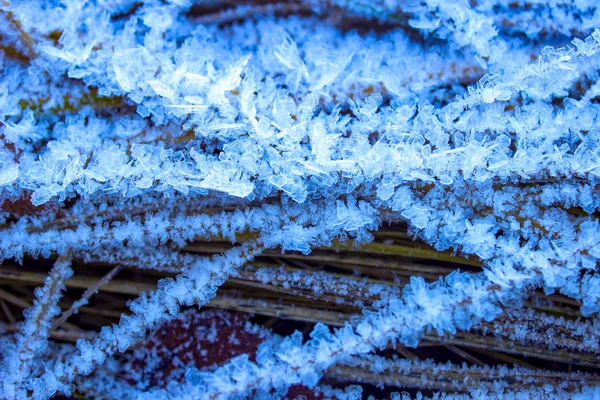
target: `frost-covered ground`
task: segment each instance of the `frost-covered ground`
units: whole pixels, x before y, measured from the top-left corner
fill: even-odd
[[[594,316],[600,309],[599,245],[600,133],[599,128],[600,10],[594,0],[368,1],[131,1],[127,0],[5,1],[0,4],[0,220],[0,257],[10,263],[46,258],[55,262],[21,324],[12,323],[15,336],[3,336],[0,399],[48,398],[56,394],[82,393],[91,398],[190,399],[283,398],[291,387],[319,398],[360,398],[362,389],[355,384],[343,390],[321,382],[325,371],[365,370],[379,377],[381,386],[437,389],[475,398],[597,398],[598,323]],[[405,220],[409,233],[437,249],[480,260],[484,269],[452,272],[435,280],[415,272],[408,283],[391,286],[320,271],[301,289],[319,296],[327,289],[341,300],[348,293],[364,293],[363,313],[334,329],[318,322],[307,337],[298,332],[284,337],[231,313],[199,317],[181,309],[208,305],[221,285],[267,251],[310,253],[314,249],[349,243],[356,248],[371,243],[378,228]],[[486,325],[500,335],[507,316],[512,336],[588,355],[588,368],[567,373],[523,367],[453,366],[432,361],[385,358],[376,351],[393,345],[416,346],[424,335],[453,335]],[[73,346],[49,339],[50,335],[122,269],[131,267],[173,274],[129,303],[131,313]],[[209,349],[222,341],[220,324],[240,326],[226,337],[235,348],[238,332],[250,346],[216,357],[170,350],[156,332],[175,323],[204,327],[195,340]],[[118,266],[77,301],[60,311],[59,301],[76,265],[85,263]],[[561,294],[579,309],[568,318],[526,309],[535,290],[542,295]],[[210,258],[181,250],[190,242],[219,238],[237,244]],[[289,288],[308,278],[284,269],[259,270],[257,280]],[[154,371],[164,357],[177,358],[173,375]],[[450,385],[426,386],[427,378],[446,375]],[[0,298],[10,302],[10,286],[3,286]],[[385,380],[388,372],[414,381]]]

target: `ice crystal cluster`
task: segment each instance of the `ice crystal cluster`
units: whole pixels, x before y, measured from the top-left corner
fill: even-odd
[[[513,338],[527,338],[532,324],[555,324],[576,333],[548,338],[556,345],[597,354],[600,301],[600,229],[598,223],[600,159],[599,96],[600,9],[595,1],[575,0],[359,0],[235,1],[133,0],[6,0],[0,4],[0,257],[8,264],[51,259],[53,266],[13,334],[3,336],[0,369],[0,399],[21,399],[87,393],[88,398],[178,399],[289,398],[327,398],[356,399],[364,395],[361,386],[334,387],[322,382],[323,372],[359,369],[380,376],[381,384],[399,387],[392,399],[408,398],[401,388],[430,373],[457,384],[461,393],[434,393],[434,398],[597,398],[596,377],[580,371],[570,374],[580,384],[567,386],[561,378],[527,388],[552,374],[520,367],[452,366],[427,360],[384,358],[376,352],[386,348],[416,346],[426,334],[453,336],[485,325],[500,336],[506,327],[494,320],[516,312]],[[378,228],[405,221],[410,235],[436,248],[481,261],[484,267],[424,280],[417,270],[407,283],[390,286],[322,273],[269,269],[256,272],[259,282],[299,286],[317,296],[335,286],[334,294],[362,293],[364,311],[335,327],[317,323],[309,334],[277,335],[234,314],[195,315],[186,310],[209,305],[218,288],[266,251],[301,254],[342,243],[355,248],[371,243]],[[115,271],[67,309],[59,302],[77,263],[153,270],[170,275],[129,303],[129,313],[73,345],[48,339],[70,314],[76,314]],[[558,294],[578,304],[581,319],[546,322],[521,310],[532,294]],[[219,237],[234,245],[211,257],[181,250],[190,243]],[[206,350],[167,347],[183,324],[203,331],[185,340]],[[462,368],[491,382],[484,388],[455,379]],[[210,356],[211,345],[228,340],[229,354]],[[385,382],[386,370],[414,381]],[[524,382],[516,390],[502,385],[506,381]],[[168,368],[159,367],[165,358],[176,361]],[[571,345],[574,335],[588,339]]]

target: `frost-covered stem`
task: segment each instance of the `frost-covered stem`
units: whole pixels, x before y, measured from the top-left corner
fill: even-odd
[[[315,299],[321,299],[336,304],[358,305],[364,306],[363,301],[368,304],[377,303],[383,299],[388,299],[400,296],[401,290],[397,285],[380,283],[366,278],[358,278],[340,274],[336,274],[324,271],[311,271],[285,267],[276,268],[263,266],[255,267],[249,265],[237,273],[237,277],[242,278],[244,283],[253,282],[260,282],[270,290]]]
[[[475,7],[479,12],[489,13],[499,27],[505,32],[513,34],[523,33],[530,39],[539,39],[551,35],[560,35],[571,36],[575,34],[588,32],[596,27],[599,16],[600,8],[587,2],[569,1],[540,1],[536,0],[528,1],[497,0],[485,1],[480,0]],[[561,18],[552,18],[557,16]]]
[[[461,1],[451,2],[435,0],[429,0],[421,2],[350,0],[330,0],[325,2],[335,6],[344,8],[354,14],[369,18],[375,18],[380,20],[409,26],[416,29],[422,30],[427,33],[432,32],[437,36],[444,38],[450,37],[459,47],[469,46],[481,57],[489,57],[492,51],[498,52],[498,47],[494,45],[493,40],[497,34],[492,18],[482,14],[470,7],[467,1]],[[312,5],[316,11],[320,11],[323,7],[320,0],[303,0]],[[499,58],[500,54],[494,54],[495,58]]]
[[[265,206],[250,209],[232,211],[208,210],[204,213],[191,215],[187,212],[175,209],[173,213],[165,211],[154,214],[146,214],[143,219],[135,218],[124,221],[114,221],[109,225],[101,218],[91,224],[93,229],[83,221],[72,229],[49,229],[45,231],[28,233],[27,218],[5,230],[0,238],[0,254],[9,257],[21,258],[23,254],[37,255],[42,249],[42,255],[48,255],[52,252],[68,250],[79,253],[108,246],[122,246],[125,252],[124,240],[128,242],[128,246],[135,247],[163,244],[168,241],[172,241],[182,246],[188,241],[201,238],[208,238],[219,235],[234,239],[236,233],[255,228],[251,221],[274,207]]]
[[[117,352],[123,352],[136,340],[143,336],[146,332],[177,315],[181,306],[206,305],[215,294],[217,289],[226,279],[230,273],[252,259],[262,251],[261,241],[257,240],[234,248],[221,255],[214,256],[209,260],[202,260],[188,269],[174,279],[167,278],[160,281],[157,289],[149,293],[144,293],[128,305],[133,314],[122,317],[118,325],[102,328],[100,335],[92,342],[84,340],[77,341],[78,351],[63,361],[56,364],[53,370],[48,370],[40,377],[29,383],[34,389],[34,398],[47,398],[58,391],[69,392],[69,384],[79,374],[89,374],[96,365],[103,363],[107,357]],[[46,382],[46,385],[40,385],[41,382]]]
[[[79,202],[67,210],[59,217],[53,214],[46,216],[40,216],[37,223],[26,228],[29,233],[43,232],[52,229],[76,229],[78,225],[94,223],[96,221],[113,222],[161,212],[167,207],[171,213],[178,212],[197,213],[202,211],[207,214],[223,211],[233,211],[242,207],[246,202],[240,199],[225,199],[214,196],[205,196],[197,198],[189,198],[181,196],[174,199],[158,199],[154,197],[135,199],[128,202],[118,201],[121,199],[105,199],[98,203]]]
[[[577,64],[587,62],[598,54],[600,47],[600,30],[596,30],[583,40],[579,39],[574,39],[575,49],[569,48],[554,49],[550,47],[545,48],[536,61],[494,76],[484,76],[478,83],[478,87],[469,89],[469,93],[444,107],[448,111],[462,110],[474,107],[479,105],[492,103],[498,100],[505,101],[510,99],[515,92],[522,90],[527,91],[529,82],[536,78],[548,80],[557,72],[571,71],[577,77]],[[569,74],[565,82],[570,82]]]
[[[491,322],[475,325],[474,329],[481,331],[484,335],[492,335],[506,337],[512,340],[540,345],[551,349],[560,348],[590,353],[597,353],[600,343],[600,321],[597,316],[589,319],[573,321],[538,312],[531,309],[525,310],[507,310],[502,316]]]
[[[434,363],[431,359],[424,361],[401,359],[387,359],[379,356],[371,355],[363,357],[353,357],[350,361],[342,363],[327,370],[325,376],[343,381],[355,381],[377,385],[382,384],[386,386],[409,388],[426,388],[431,390],[462,391],[485,388],[492,390],[519,389],[550,385],[555,388],[562,388],[567,390],[580,389],[587,385],[600,385],[600,378],[591,374],[579,373],[567,373],[543,370],[535,370],[519,367],[509,368],[505,366],[485,367]],[[424,375],[429,378],[423,380]]]
[[[0,397],[8,399],[22,399],[28,396],[28,387],[23,384],[29,377],[35,367],[36,357],[46,346],[50,331],[51,319],[61,311],[57,304],[65,287],[64,283],[72,274],[70,255],[65,255],[58,258],[46,279],[43,287],[36,289],[33,306],[25,312],[26,318],[15,335],[15,342],[5,354],[1,368],[2,383]]]

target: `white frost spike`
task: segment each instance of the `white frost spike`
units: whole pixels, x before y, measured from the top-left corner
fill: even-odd
[[[175,95],[175,91],[174,88],[158,80],[150,80],[152,81],[148,81],[148,83],[158,96],[169,98],[167,99],[173,100]]]
[[[278,45],[276,45],[273,53],[278,60],[291,71],[296,74],[295,90],[297,88],[302,78],[309,79],[309,74],[305,64],[300,55],[300,52],[297,45],[287,32],[283,31],[281,34],[281,40]]]
[[[198,85],[206,85],[210,83],[210,79],[207,77],[199,74],[188,72],[184,74],[185,79],[189,82]]]
[[[74,63],[76,61],[77,57],[74,55],[66,51],[58,49],[54,47],[48,46],[44,46],[41,50],[45,53],[51,56],[61,59],[70,63]]]
[[[123,91],[127,92],[131,91],[139,85],[142,74],[145,68],[151,68],[152,66],[150,53],[145,48],[141,47],[139,48],[116,51],[112,59],[112,65],[119,85]]]
[[[0,171],[0,186],[2,186],[7,185],[12,183],[18,178],[19,174],[19,166],[18,164],[14,164],[1,170]]]
[[[229,67],[227,69],[222,77],[215,81],[208,93],[208,99],[213,103],[217,105],[223,105],[228,103],[228,99],[224,96],[224,92],[233,90],[239,86],[241,82],[241,75],[244,68],[248,63],[251,57],[251,54],[247,54],[239,59]]]
[[[482,97],[484,102],[487,103],[491,103],[495,101],[502,92],[500,90],[493,88],[486,88],[482,90]]]

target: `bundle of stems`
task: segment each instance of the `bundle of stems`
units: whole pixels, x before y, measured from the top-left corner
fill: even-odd
[[[332,77],[327,90],[293,88],[310,75],[294,41],[283,34],[273,53],[289,70],[257,81],[278,89],[270,120],[256,112],[249,57],[239,57],[224,69],[228,76],[211,79],[226,89],[207,89],[210,107],[186,92],[186,104],[167,103],[175,97],[166,84],[154,78],[138,93],[120,79],[118,42],[91,43],[92,67],[77,74],[88,59],[66,48],[69,35],[85,35],[85,31],[32,31],[20,16],[30,11],[3,0],[0,42],[2,61],[18,72],[48,68],[40,52],[73,66],[55,80],[47,70],[41,86],[5,101],[16,110],[2,119],[2,153],[15,164],[0,164],[0,374],[0,394],[8,398],[67,396],[74,398],[154,398],[277,396],[307,390],[303,397],[325,398],[362,384],[363,394],[386,398],[397,392],[508,395],[512,393],[542,393],[552,387],[559,397],[600,387],[597,257],[600,184],[596,150],[585,148],[596,137],[586,111],[596,110],[599,31],[589,34],[598,10],[564,2],[477,0],[450,8],[445,2],[213,0],[185,6],[168,18],[189,28],[159,37],[178,47],[195,26],[205,25],[232,38],[254,21],[321,21],[341,32],[378,38],[396,32],[428,49],[438,49],[443,40],[451,42],[448,64],[430,63],[417,72],[386,80],[369,78],[371,64],[337,83]],[[175,378],[152,387],[150,377],[136,383],[125,371],[139,367],[160,330],[169,330],[180,315],[210,316],[215,309],[233,327],[239,317],[249,322],[232,334],[262,340],[249,351],[200,367],[197,361],[169,360]],[[57,167],[56,175],[76,176],[70,184],[34,188],[35,170],[20,182],[21,162],[42,161],[65,140],[84,148],[76,135],[37,137],[37,128],[62,134],[81,114],[85,131],[92,116],[111,125],[130,120],[135,132],[109,139],[116,145],[98,155],[94,149],[74,167]],[[304,148],[325,148],[312,164],[278,141],[309,124],[299,112],[286,114],[287,127],[276,118],[282,107],[313,101],[309,114],[355,126],[331,135],[318,123],[293,143]],[[490,170],[512,169],[506,154],[523,159],[522,148],[533,148],[546,139],[534,137],[538,131],[556,135],[553,153],[539,156],[547,165],[507,176],[481,172],[471,152],[486,151],[480,161]],[[150,44],[156,7],[124,1],[103,19],[126,30],[144,19]],[[356,159],[345,139],[369,145],[373,155],[384,150],[399,169],[409,164],[405,177],[384,171],[367,178],[368,161]],[[499,37],[530,44],[515,56],[527,61],[527,68],[496,68],[508,47]],[[89,85],[99,70],[94,63],[112,51],[111,62],[119,84]],[[419,141],[443,167],[427,176],[410,148]],[[237,169],[247,158],[271,158],[264,181]],[[114,177],[96,175],[95,164],[105,163],[113,149],[132,159],[113,169]],[[589,38],[568,50],[537,47],[579,34]],[[191,324],[185,332],[173,330],[173,342],[193,342],[202,327]],[[210,80],[194,71],[170,71],[204,89]],[[259,150],[240,150],[235,138],[255,135]],[[543,80],[563,71],[574,71],[549,90]],[[400,102],[423,93],[429,97],[411,108]],[[575,122],[588,127],[566,135],[560,127]],[[535,16],[565,12],[564,24]],[[566,155],[580,157],[567,168],[556,167]],[[471,158],[473,167],[455,167],[454,160]],[[219,349],[225,339],[217,333],[209,345]],[[509,114],[505,126],[494,121],[497,114]],[[450,138],[447,150],[434,134]],[[357,38],[339,36],[350,47]],[[36,128],[22,128],[30,116]],[[284,372],[270,381],[269,370]],[[212,107],[211,117],[195,115]],[[165,103],[151,103],[151,92]],[[260,362],[265,353],[277,361]],[[231,147],[240,160],[229,160]],[[430,57],[419,49],[415,59]],[[408,156],[392,159],[405,148]],[[368,125],[377,113],[378,125]]]

